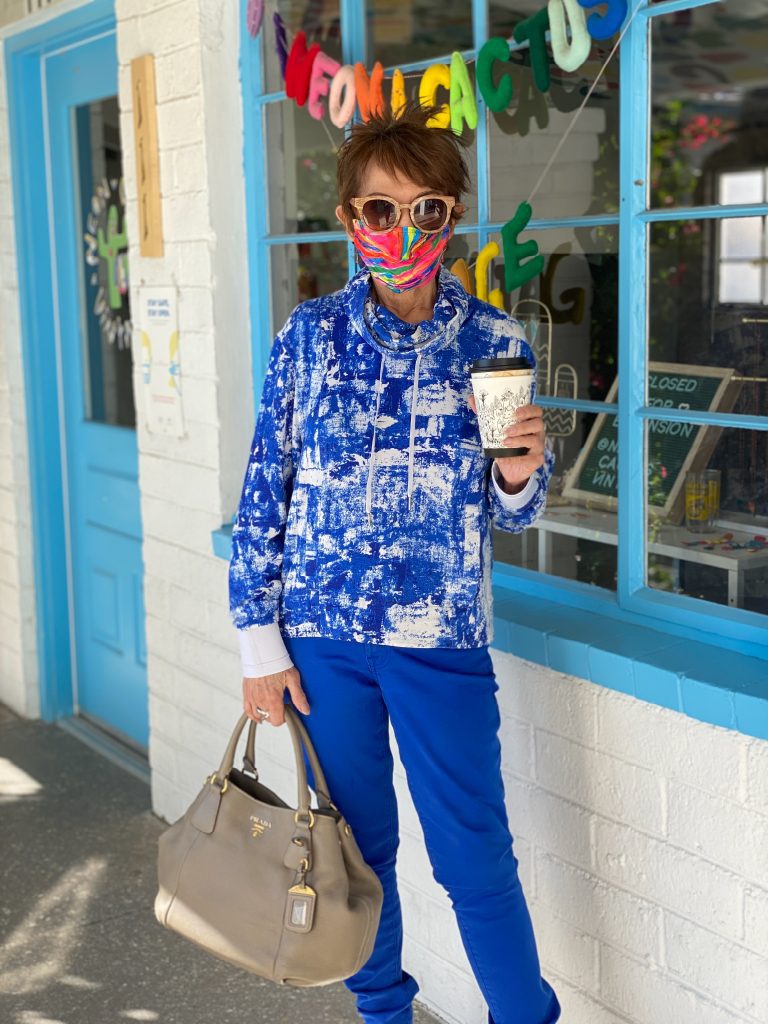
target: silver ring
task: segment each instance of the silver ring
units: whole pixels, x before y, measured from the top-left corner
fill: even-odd
[[[265,719],[269,718],[270,713],[266,710],[260,707],[261,706],[256,706],[256,712],[258,713]]]

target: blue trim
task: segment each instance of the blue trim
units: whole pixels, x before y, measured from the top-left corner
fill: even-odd
[[[728,219],[764,215],[768,214],[768,203],[727,206],[721,205],[693,207],[677,207],[651,208],[638,213],[639,220],[645,223],[653,223],[669,221],[678,222],[684,220],[713,219]]]
[[[53,289],[47,244],[52,232],[47,205],[46,166],[42,156],[46,151],[41,84],[41,62],[48,52],[100,32],[114,31],[113,0],[95,0],[88,4],[7,36],[4,41],[7,81],[11,175],[14,204],[14,230],[17,255],[22,359],[27,415],[33,557],[36,607],[36,637],[40,674],[39,688],[42,720],[49,721],[73,714],[69,603],[66,567],[62,554],[66,549],[65,504],[60,465],[57,458],[47,458],[45,453],[60,453],[59,404],[55,362],[50,353]]]
[[[696,410],[690,410],[656,407],[638,409],[638,416],[642,419],[691,423],[703,425],[716,426],[764,431],[768,430],[768,417],[749,414],[734,414]]]

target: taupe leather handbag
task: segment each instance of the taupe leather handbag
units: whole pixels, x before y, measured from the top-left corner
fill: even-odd
[[[243,713],[234,729],[219,768],[206,781],[187,812],[159,836],[158,861],[159,890],[153,906],[157,920],[222,959],[280,984],[303,987],[330,984],[355,974],[371,955],[380,919],[384,891],[376,874],[365,862],[350,827],[332,801],[315,749],[296,710],[286,703],[285,716],[294,749],[298,781],[298,808],[292,808],[258,780],[254,758],[256,722]],[[242,771],[233,766],[238,740],[247,721],[250,725]],[[311,809],[302,742],[313,770],[318,807]]]

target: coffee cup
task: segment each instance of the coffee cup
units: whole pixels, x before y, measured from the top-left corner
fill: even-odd
[[[532,400],[533,368],[525,357],[484,358],[475,361],[470,368],[472,384],[482,444],[486,455],[492,457],[510,457],[526,455],[530,449],[523,447],[506,447],[503,441],[505,431],[516,421],[516,412],[519,407],[530,404]]]

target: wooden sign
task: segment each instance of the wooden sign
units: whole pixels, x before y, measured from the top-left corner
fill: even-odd
[[[163,239],[156,110],[154,58],[150,53],[131,60],[133,109],[140,244],[140,255],[147,257],[162,257],[164,252]]]
[[[672,523],[681,523],[684,513],[684,482],[687,471],[705,468],[720,435],[722,429],[675,421],[651,420],[647,427],[647,461],[649,477],[649,509]],[[652,362],[649,367],[648,405],[664,408],[731,411],[741,385],[731,380],[735,369]],[[612,412],[597,416],[575,465],[569,472],[563,495],[567,499],[613,510],[617,508],[618,453],[618,416]],[[618,376],[614,381],[606,398],[609,403],[615,402],[618,388]]]

